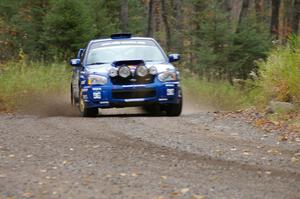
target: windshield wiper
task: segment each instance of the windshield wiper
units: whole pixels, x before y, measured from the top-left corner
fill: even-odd
[[[105,62],[97,62],[88,64],[86,65],[96,65],[109,64]]]

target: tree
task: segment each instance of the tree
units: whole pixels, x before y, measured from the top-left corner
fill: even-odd
[[[118,22],[119,22],[118,16],[114,15],[111,14],[111,11],[115,9],[116,5],[114,3],[112,8],[108,7],[112,5],[108,4],[106,0],[88,0],[88,9],[92,12],[90,12],[92,17],[93,25],[93,26],[95,30],[95,37],[97,38],[106,37],[114,33],[119,31],[119,26]]]
[[[171,48],[171,40],[172,42],[171,33],[170,26],[168,16],[169,16],[168,11],[168,5],[166,0],[162,0],[161,3],[161,9],[162,7],[161,11],[162,17],[164,23],[165,29],[165,33],[166,37],[165,35],[166,47],[169,52]]]
[[[128,32],[128,22],[129,24],[128,19],[129,21],[128,12],[128,0],[122,0],[121,7],[120,18],[121,24],[121,28],[122,32]]]
[[[52,0],[51,3],[51,9],[48,13],[44,20],[45,30],[44,41],[48,47],[49,53],[51,53],[50,56],[55,56],[61,59],[65,60],[69,58],[72,53],[76,52],[79,47],[84,47],[85,43],[94,37],[95,33],[92,23],[92,18],[85,3],[79,0]]]
[[[147,30],[146,34],[148,37],[152,37],[153,36],[154,28],[154,1],[156,0],[149,0],[148,9],[148,17]]]
[[[300,34],[299,30],[300,20],[300,0],[294,0],[293,12],[292,27],[294,33],[296,34]]]
[[[276,38],[278,38],[279,30],[279,14],[280,4],[280,0],[272,0],[272,9],[271,26],[271,34],[275,35]]]

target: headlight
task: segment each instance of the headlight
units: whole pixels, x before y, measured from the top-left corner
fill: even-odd
[[[118,69],[114,67],[110,69],[109,72],[109,76],[112,77],[116,77],[118,74]]]
[[[178,80],[176,71],[166,71],[158,75],[158,79],[163,82],[170,81],[174,81]]]
[[[157,68],[155,66],[151,66],[149,69],[149,73],[152,75],[156,75],[157,73]]]
[[[131,73],[130,68],[126,66],[123,66],[119,68],[119,75],[124,78],[125,78],[129,77]]]
[[[143,77],[147,75],[148,73],[148,68],[145,66],[138,66],[136,70],[137,75],[141,77]]]
[[[89,75],[88,78],[88,85],[105,85],[107,82],[107,78],[103,76],[95,75]]]

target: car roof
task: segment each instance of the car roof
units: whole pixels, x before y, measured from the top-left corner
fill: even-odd
[[[156,40],[150,37],[129,37],[131,38],[126,38],[114,39],[110,38],[98,39],[94,39],[89,42],[92,43],[107,41],[122,41],[126,40],[124,41],[129,40],[147,40],[154,41]]]

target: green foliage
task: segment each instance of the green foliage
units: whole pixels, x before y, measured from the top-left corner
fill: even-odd
[[[254,62],[260,59],[265,59],[269,50],[271,46],[270,38],[268,30],[264,28],[264,24],[260,22],[256,22],[256,20],[250,18],[245,20],[239,25],[239,29],[233,36],[232,44],[227,50],[229,59],[227,64],[226,63],[230,76],[241,79],[245,79],[249,78],[249,73],[257,71],[257,66]]]
[[[147,18],[145,16],[147,9],[142,5],[142,1],[138,0],[130,0],[128,1],[129,5],[129,26],[128,28],[129,32],[135,35],[145,36],[144,35],[144,33],[146,29],[147,22]]]
[[[232,35],[227,17],[221,10],[219,1],[211,0],[207,4],[207,5],[203,12],[204,15],[199,16],[199,26],[195,33],[196,35],[195,52],[197,56],[198,63],[196,67],[196,71],[203,75],[206,75],[209,79],[212,77],[220,77],[225,71],[224,63],[228,63],[227,58],[226,49],[230,44]]]
[[[39,94],[36,96],[42,96],[43,94],[52,93],[66,92],[69,87],[71,72],[70,67],[63,64],[54,64],[48,65],[41,63],[32,63],[28,65],[21,63],[11,62],[4,65],[0,65],[0,82],[2,82],[0,89],[0,109],[4,109],[9,110],[13,109],[17,106],[23,101],[25,97],[34,95],[35,94]]]
[[[50,1],[51,9],[46,16],[44,20],[45,26],[45,32],[44,39],[48,48],[48,50],[52,51],[50,55],[60,58],[66,59],[71,56],[71,52],[75,52],[79,48],[83,47],[87,41],[93,38],[95,33],[92,23],[92,18],[90,12],[88,8],[84,2],[80,0],[54,0]]]
[[[300,64],[300,37],[292,36],[286,46],[280,46],[273,50],[268,57],[266,61],[259,62],[259,72],[260,78],[258,81],[258,85],[261,89],[261,94],[268,100],[273,99],[281,101],[290,102],[300,102]]]
[[[118,25],[118,21],[116,20],[112,20],[111,13],[111,11],[108,6],[108,1],[104,0],[88,0],[88,5],[93,22],[93,26],[95,29],[95,37],[98,38],[102,38],[119,31]]]
[[[205,5],[201,4],[203,10],[201,16],[199,14],[198,27],[194,33],[196,37],[196,40],[194,49],[197,60],[197,65],[192,69],[209,79],[227,80],[232,83],[234,78],[247,79],[250,72],[252,71],[256,71],[257,67],[254,63],[256,60],[265,58],[271,44],[268,30],[263,22],[259,22],[250,16],[244,19],[239,22],[237,30],[232,30],[232,25],[228,19],[229,17],[222,7],[221,1],[211,0]]]

